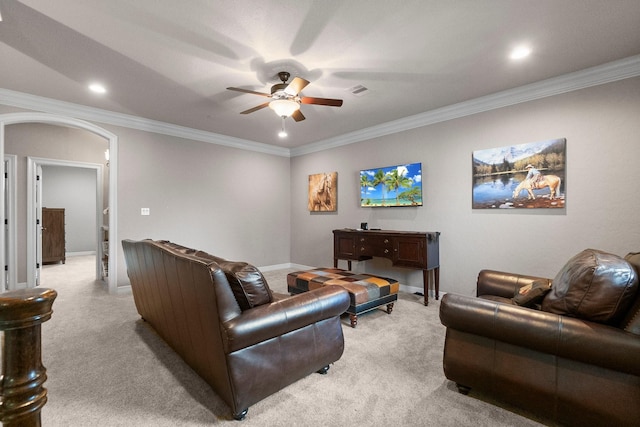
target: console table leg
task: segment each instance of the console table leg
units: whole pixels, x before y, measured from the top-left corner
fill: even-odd
[[[438,300],[439,298],[439,266],[434,269],[435,283],[434,285],[435,289],[435,299]]]
[[[424,305],[428,307],[428,302],[429,282],[429,270],[424,269],[426,270],[423,270],[423,285],[424,301]]]

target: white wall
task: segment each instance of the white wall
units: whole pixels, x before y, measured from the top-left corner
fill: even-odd
[[[595,248],[623,255],[640,249],[640,224],[637,219],[640,208],[640,193],[637,188],[640,176],[640,78],[634,78],[500,109],[320,152],[291,158],[292,222],[291,262],[305,265],[332,266],[332,229],[357,226],[364,220],[374,227],[399,230],[440,231],[441,291],[474,295],[476,275],[480,269],[487,268],[553,277],[567,260],[582,249]],[[471,210],[472,176],[471,157],[474,150],[547,140],[553,138],[567,138],[567,177],[562,189],[566,192],[566,210]],[[424,207],[382,208],[359,208],[359,169],[422,161]],[[308,213],[306,205],[308,174],[338,171],[338,213]],[[422,287],[421,273],[392,267],[386,259],[353,264],[357,271],[383,272],[399,279],[403,285]]]

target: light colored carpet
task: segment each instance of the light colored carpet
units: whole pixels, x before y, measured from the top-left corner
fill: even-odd
[[[345,352],[341,359],[331,366],[328,375],[312,374],[249,408],[247,418],[241,422],[232,420],[229,409],[216,395],[154,332],[137,314],[131,295],[109,295],[102,283],[95,281],[95,265],[93,256],[68,257],[66,265],[44,266],[41,285],[58,290],[52,319],[43,325],[43,363],[47,369],[49,400],[42,411],[42,426],[203,426],[225,424],[231,426],[334,426],[343,425],[378,426],[540,426],[538,422],[486,402],[473,394],[466,396],[457,393],[455,385],[444,378],[442,367],[442,353],[445,329],[438,320],[439,301],[431,300],[429,307],[424,307],[419,296],[401,293],[392,314],[377,310],[361,316],[357,328],[351,328],[347,317],[343,318]],[[265,273],[273,291],[286,293],[286,275],[291,269]]]

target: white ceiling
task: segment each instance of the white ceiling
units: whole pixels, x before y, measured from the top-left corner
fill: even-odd
[[[255,142],[291,148],[325,140],[406,117],[640,54],[640,0],[255,0],[55,0],[0,0],[0,88],[160,121]],[[280,119],[268,108],[244,116],[238,113],[262,103],[266,98],[225,90],[228,85],[267,93],[281,70],[312,81],[301,93],[306,96],[345,99],[342,108],[302,104],[305,121],[286,120],[288,139],[279,138]],[[508,58],[509,51],[523,42],[534,50],[528,59],[516,63]],[[107,85],[108,93],[99,97],[86,89],[93,80]],[[360,84],[369,90],[357,97],[349,90]]]

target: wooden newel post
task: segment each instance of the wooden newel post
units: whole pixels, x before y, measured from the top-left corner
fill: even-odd
[[[46,379],[46,370],[42,364],[41,355],[41,324],[50,319],[52,312],[52,305],[57,295],[55,290],[35,288],[12,291],[0,294],[0,329],[3,333],[1,348],[2,360],[2,369],[0,375],[0,420],[5,427],[30,426],[41,426],[40,412],[47,400],[47,392],[43,385]]]

